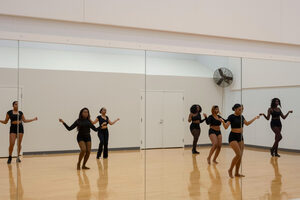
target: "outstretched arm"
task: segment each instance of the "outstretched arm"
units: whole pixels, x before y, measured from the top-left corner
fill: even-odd
[[[261,115],[259,116],[263,115],[267,121],[268,120],[270,119],[271,112],[271,108],[269,108],[267,112],[267,116],[263,113],[258,114]]]
[[[290,113],[293,113],[292,109],[291,111],[287,111],[289,112],[285,115],[283,115],[282,111],[281,113],[281,117],[284,119],[286,119]]]
[[[256,117],[249,121],[245,120],[244,121],[245,125],[247,126],[251,125],[254,121],[260,118],[261,117],[257,116]]]
[[[96,128],[93,124],[92,122],[90,125],[90,128],[96,132],[100,130],[101,127]]]
[[[230,125],[231,124],[230,121],[225,122],[225,121],[222,117],[220,120],[222,123],[224,128],[227,129],[228,129],[228,128]]]
[[[25,123],[30,123],[30,122],[38,120],[38,118],[36,117],[32,119],[26,119],[24,115],[22,115],[22,121]]]
[[[8,123],[9,119],[9,115],[7,113],[6,116],[5,120],[0,120],[1,123],[6,124]]]
[[[77,127],[78,125],[77,119],[70,127],[61,119],[59,119],[59,122],[63,123],[63,124],[68,131],[70,131]]]
[[[207,117],[207,114],[204,113],[204,115],[203,113],[204,119],[202,119],[201,118],[200,123],[204,123],[202,122],[206,121]],[[200,113],[200,115],[201,115],[201,114]]]
[[[97,117],[93,122],[91,119],[91,122],[93,125],[97,123],[99,120]]]
[[[109,120],[108,121],[109,125],[114,125],[114,124],[121,119],[117,118],[116,120],[112,122]]]

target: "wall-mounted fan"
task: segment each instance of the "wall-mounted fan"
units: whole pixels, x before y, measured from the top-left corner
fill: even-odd
[[[214,72],[213,78],[216,84],[221,87],[226,87],[232,84],[233,80],[233,74],[229,69],[222,67],[218,69]]]

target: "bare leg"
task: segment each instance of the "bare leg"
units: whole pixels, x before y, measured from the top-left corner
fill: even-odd
[[[14,133],[10,133],[9,144],[10,142],[9,149],[9,156],[12,156],[13,151],[15,143],[17,136],[18,135]]]
[[[239,173],[240,166],[242,161],[242,159],[244,148],[244,142],[242,141],[238,143],[241,151],[241,157],[236,164],[235,172],[235,176],[240,177],[245,177],[245,176]]]
[[[222,142],[222,135],[218,135],[218,145],[214,156],[213,161],[215,164],[219,164],[218,163],[216,160],[221,150]]]
[[[212,148],[211,146],[210,152],[207,158],[208,165],[209,164],[211,164],[211,157],[217,148],[218,146],[218,139],[216,135],[214,134],[210,134],[209,137],[212,143]]]
[[[237,141],[234,141],[230,142],[230,145],[234,152],[235,152],[235,156],[232,160],[231,165],[228,171],[229,176],[232,178],[233,178],[232,172],[234,167],[241,158],[241,152],[240,147]]]
[[[21,133],[19,133],[19,137],[17,138],[18,140],[18,155],[20,155],[21,150],[22,146],[21,146],[23,138],[23,134]]]
[[[81,170],[80,169],[81,162],[86,153],[86,145],[84,141],[80,141],[78,144],[80,148],[80,150],[77,166],[77,170]]]
[[[87,167],[86,168],[86,164],[89,158],[91,150],[91,142],[87,142],[85,143],[86,147],[86,153],[84,157],[83,166],[82,164],[82,169],[91,169]]]

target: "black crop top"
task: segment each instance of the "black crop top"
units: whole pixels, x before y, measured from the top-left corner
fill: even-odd
[[[105,118],[104,120],[101,115],[97,116],[97,119],[98,117],[100,127],[104,126],[103,122],[104,124],[106,121],[106,127],[109,123],[109,118],[110,117],[106,116],[106,120]]]
[[[19,113],[19,115],[18,114],[14,114],[13,111],[14,110],[11,110],[7,112],[7,114],[9,117],[11,121],[11,122],[16,121],[22,121],[22,118],[23,114],[20,110]],[[18,118],[19,117],[19,120]]]
[[[243,115],[241,116],[237,116],[233,114],[232,114],[228,117],[227,122],[228,120],[231,124],[231,128],[241,128],[245,125],[244,124],[245,119]]]
[[[281,110],[279,111],[275,111],[273,108],[271,111],[272,118],[280,118],[281,114],[282,114]]]
[[[203,119],[202,121],[201,114],[200,113],[195,116],[192,116],[192,124],[194,120],[195,121],[200,121],[200,123],[202,123],[207,119]]]
[[[216,126],[220,126],[221,125],[221,121],[218,120],[213,117],[213,115],[211,115],[207,118],[206,119],[206,123],[207,125]],[[219,118],[224,120],[225,121],[222,117],[218,115]]]
[[[85,119],[81,120],[76,120],[70,127],[65,123],[63,123],[63,124],[69,132],[70,131],[74,129],[74,128],[78,127],[78,134],[88,134],[90,133],[90,129],[93,129],[94,131],[98,131],[99,128],[97,128],[89,121],[91,120]]]

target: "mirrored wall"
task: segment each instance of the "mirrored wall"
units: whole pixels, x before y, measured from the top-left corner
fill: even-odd
[[[0,199],[166,199],[278,199],[299,198],[297,175],[300,165],[298,161],[300,147],[297,141],[297,108],[297,103],[300,99],[297,74],[300,64],[291,62],[242,58],[100,47],[76,45],[6,40],[0,40],[0,83],[1,97],[0,110],[1,156],[0,185],[2,189]]]

